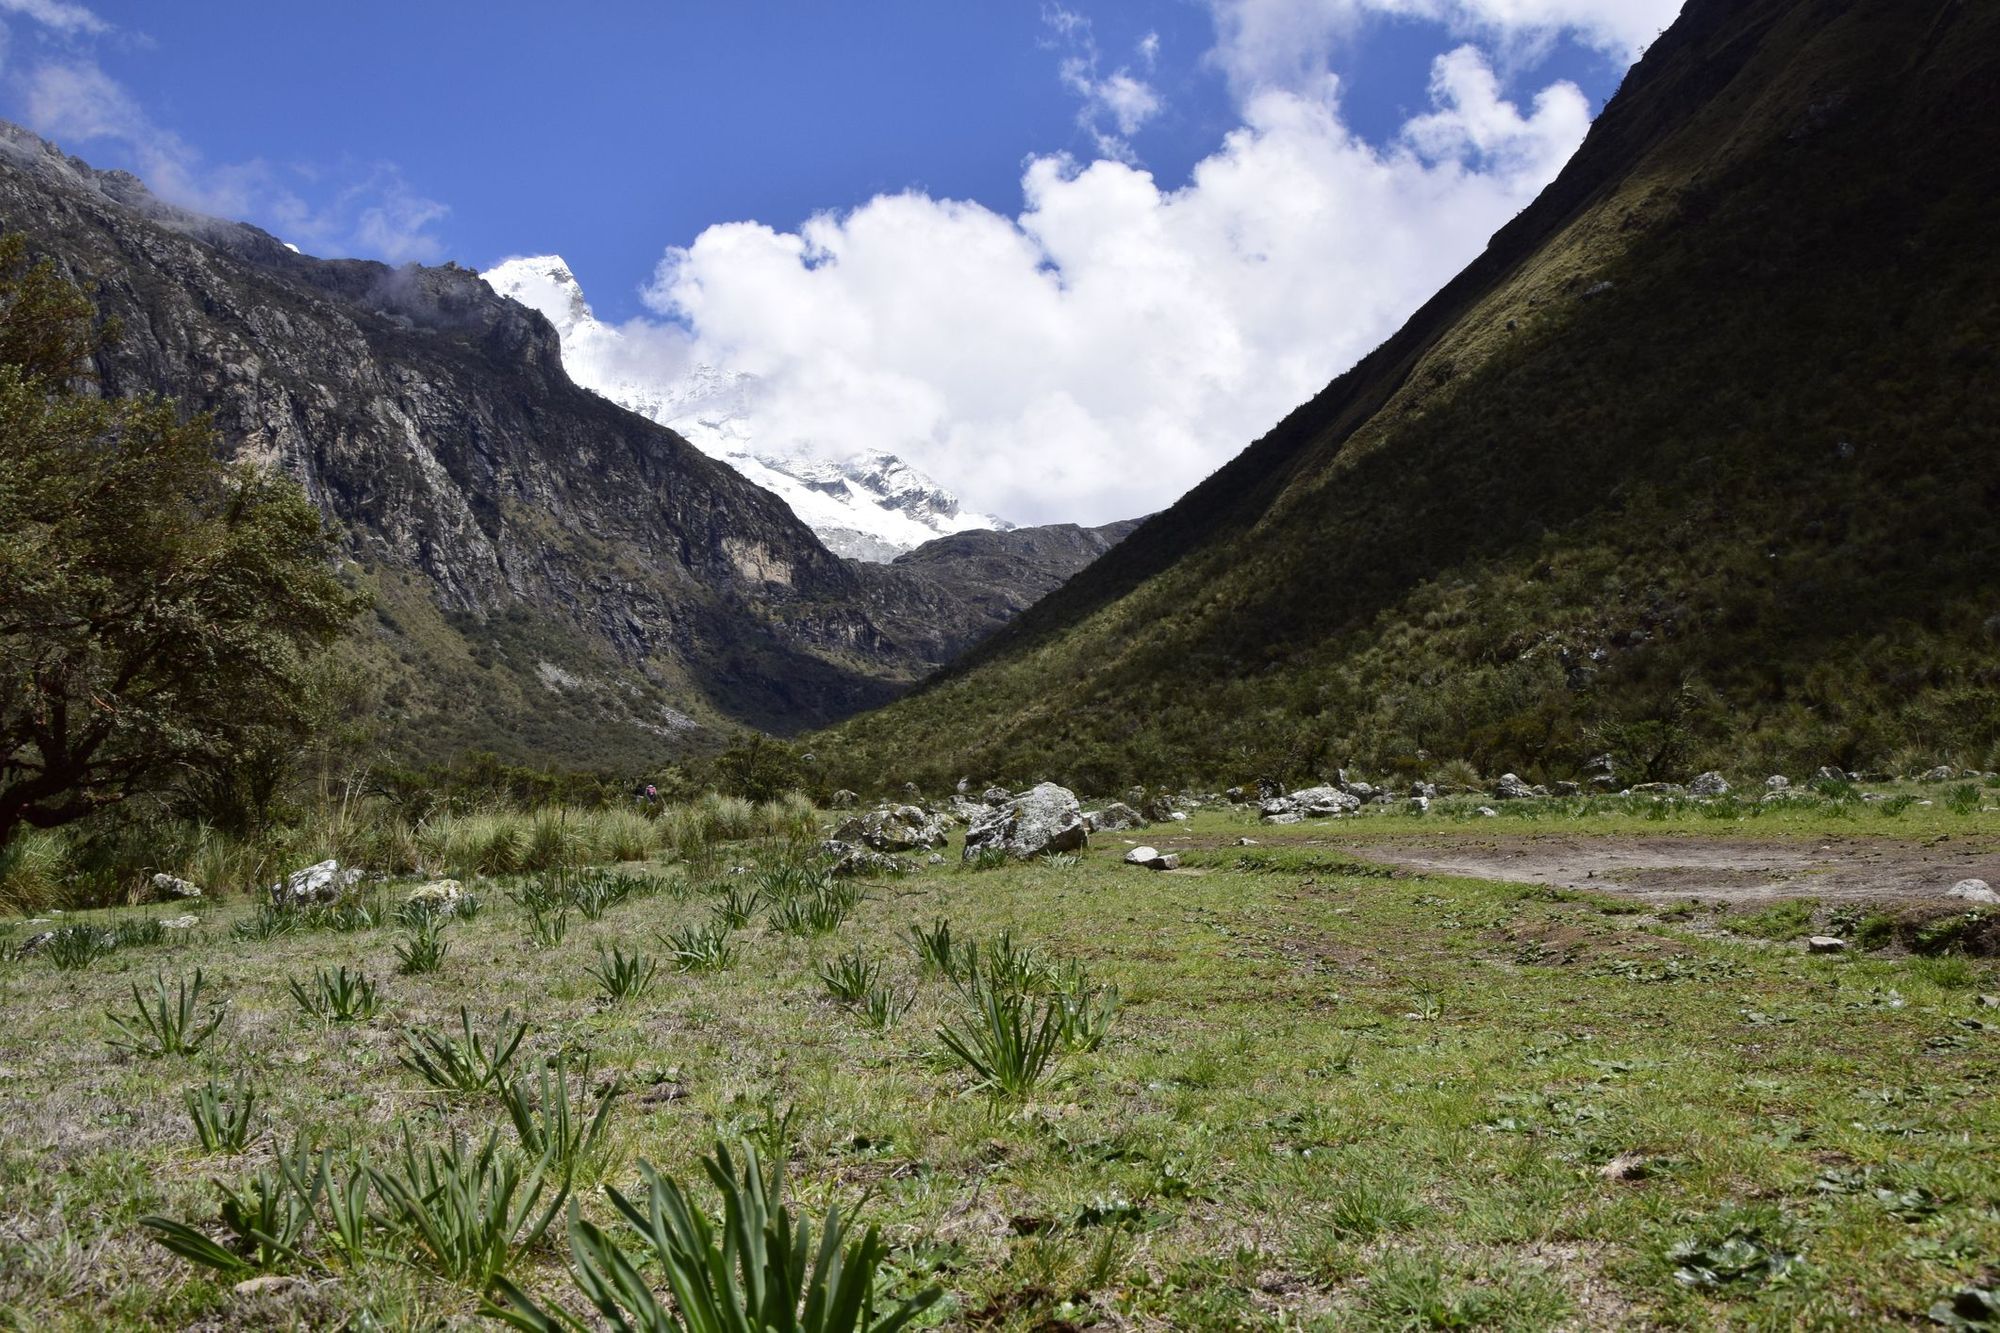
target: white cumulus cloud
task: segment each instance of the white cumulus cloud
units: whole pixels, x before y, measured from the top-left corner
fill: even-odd
[[[911,192],[878,197],[847,213],[817,215],[793,233],[750,222],[719,224],[666,254],[645,296],[653,311],[687,330],[693,358],[761,376],[760,442],[837,456],[877,447],[904,456],[978,505],[1020,522],[1105,521],[1165,506],[1387,334],[1550,180],[1586,132],[1590,108],[1577,88],[1555,83],[1524,109],[1505,101],[1483,57],[1466,47],[1438,59],[1428,108],[1388,147],[1370,146],[1348,129],[1335,98],[1266,87],[1243,100],[1241,125],[1174,190],[1130,162],[1043,156],[1026,165],[1019,215]]]

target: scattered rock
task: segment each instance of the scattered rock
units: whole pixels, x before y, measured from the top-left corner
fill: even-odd
[[[1102,831],[1110,831],[1141,828],[1146,827],[1147,821],[1136,809],[1122,802],[1112,802],[1095,816],[1095,829]]]
[[[1189,815],[1183,811],[1172,811],[1168,817],[1170,821],[1185,821],[1189,819]]]
[[[288,875],[284,880],[271,886],[270,892],[274,903],[281,907],[295,907],[318,903],[337,903],[362,876],[360,868],[342,868],[336,859],[329,859]]]
[[[1125,864],[1156,870],[1168,870],[1177,868],[1181,862],[1178,854],[1162,853],[1149,845],[1132,848],[1123,858]]]
[[[1235,841],[1235,845],[1242,847],[1248,847],[1261,845],[1257,840],[1244,836],[1240,836]]]
[[[846,789],[839,789],[834,792],[829,799],[828,808],[835,810],[849,810],[854,808],[859,804],[860,798],[857,792]]]
[[[1229,787],[1223,794],[1228,801],[1239,804],[1245,802],[1246,798],[1245,788],[1239,787]]]
[[[909,801],[913,803],[921,799],[921,790],[915,782],[906,782],[901,789],[903,796]]]
[[[1689,786],[1690,794],[1697,797],[1712,798],[1727,795],[1731,786],[1719,771],[1707,771],[1697,776]]]
[[[1847,774],[1840,769],[1829,766],[1822,766],[1815,772],[1815,780],[1823,782],[1841,782],[1847,780]]]
[[[1558,781],[1552,784],[1552,791],[1556,797],[1575,797],[1581,794],[1581,784],[1573,781]]]
[[[1431,798],[1421,795],[1410,797],[1410,804],[1414,812],[1420,814],[1426,813],[1430,807]]]
[[[41,931],[29,937],[18,946],[15,951],[17,957],[26,957],[39,951],[54,938],[55,931]]]
[[[971,786],[971,781],[969,776],[960,778],[955,785],[955,794],[961,796],[967,795]]]
[[[1322,786],[1294,792],[1287,798],[1300,813],[1312,817],[1331,817],[1345,814],[1359,809],[1363,798],[1336,786]]]
[[[442,879],[420,885],[412,889],[406,898],[406,905],[426,907],[434,916],[450,916],[455,914],[465,896],[465,891],[457,879]]]
[[[982,802],[989,806],[1001,806],[1007,804],[1012,798],[1012,794],[1008,789],[996,786],[985,789],[981,797]]]
[[[859,842],[878,852],[896,852],[931,849],[942,846],[949,840],[950,824],[944,817],[931,814],[915,805],[882,806],[845,821],[835,830],[834,838],[847,842]]]
[[[1776,774],[1767,777],[1765,784],[1768,793],[1783,793],[1789,790],[1791,784],[1788,777]]]
[[[1046,853],[1073,851],[1086,846],[1088,837],[1076,795],[1067,789],[1046,781],[1011,799],[1007,805],[991,808],[967,831],[963,855],[965,860],[974,860],[985,850],[997,847],[1016,859],[1029,859]]]
[[[933,852],[926,857],[926,864],[930,866],[940,866],[946,864],[946,859],[941,853]]]
[[[1497,817],[1497,811],[1488,806],[1482,806],[1477,809],[1476,813],[1482,817]]]
[[[1166,822],[1174,818],[1176,813],[1172,797],[1163,794],[1153,796],[1139,802],[1134,803],[1145,818],[1153,822]]]
[[[164,873],[156,873],[150,880],[158,900],[181,899],[198,899],[204,896],[201,887],[188,880]]]
[[[1266,801],[1280,797],[1284,795],[1284,790],[1281,784],[1269,778],[1259,778],[1255,784],[1259,801]]]
[[[1435,800],[1439,794],[1437,786],[1429,782],[1419,781],[1413,783],[1409,794],[1413,798],[1420,797],[1429,800]]]
[[[200,925],[200,918],[191,913],[176,917],[162,920],[161,925],[164,930],[175,931],[192,929]]]
[[[1638,1153],[1621,1153],[1599,1168],[1599,1176],[1608,1181],[1624,1183],[1643,1179],[1649,1174],[1646,1155]]]
[[[820,852],[830,860],[829,872],[837,877],[872,875],[893,876],[910,869],[907,863],[897,858],[857,845],[835,839],[821,843]]]
[[[1609,280],[1602,280],[1585,289],[1581,296],[1583,300],[1592,300],[1615,290],[1615,283]]]
[[[1264,815],[1260,822],[1270,825],[1289,825],[1303,823],[1305,816],[1295,810],[1290,810],[1277,813]]]
[[[1531,798],[1537,795],[1537,791],[1517,775],[1510,772],[1502,775],[1496,784],[1493,793],[1497,799],[1510,800]]]
[[[1950,781],[1956,776],[1955,771],[1950,765],[1939,765],[1927,771],[1920,776],[1919,780],[1926,782],[1939,782]]]
[[[245,1297],[278,1295],[300,1287],[308,1287],[312,1285],[305,1279],[295,1276],[276,1274],[263,1274],[236,1283],[232,1289],[236,1295]]]
[[[1817,935],[1808,938],[1807,942],[1808,952],[1816,954],[1835,954],[1844,952],[1847,947],[1846,940],[1837,937]]]
[[[2000,905],[2000,893],[1996,893],[1985,880],[1978,879],[1964,879],[1953,885],[1947,896],[1981,904]]]

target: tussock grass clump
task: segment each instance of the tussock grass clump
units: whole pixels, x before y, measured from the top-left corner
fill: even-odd
[[[197,967],[190,978],[177,980],[173,997],[169,999],[164,974],[156,974],[152,995],[143,995],[137,982],[132,983],[134,1010],[128,1015],[106,1012],[119,1036],[107,1039],[112,1046],[149,1058],[197,1054],[216,1032],[226,1015],[227,1003],[213,1005],[205,1015],[200,1012],[205,973]]]
[[[704,1169],[723,1199],[722,1218],[715,1219],[671,1177],[662,1177],[650,1163],[640,1163],[644,1190],[636,1201],[609,1187],[607,1194],[670,1292],[671,1311],[613,1234],[576,1216],[569,1227],[573,1280],[586,1299],[613,1327],[641,1333],[738,1333],[748,1330],[793,1330],[797,1333],[894,1333],[942,1298],[939,1289],[929,1288],[878,1313],[876,1283],[888,1251],[875,1227],[853,1238],[853,1222],[834,1208],[817,1228],[782,1201],[782,1165],[766,1174],[756,1148],[745,1141],[740,1170],[725,1144],[704,1161]],[[517,1328],[543,1333],[585,1326],[565,1312],[550,1313],[503,1277],[488,1312]]]
[[[409,1028],[404,1033],[406,1050],[399,1058],[402,1064],[436,1087],[448,1091],[471,1093],[501,1086],[506,1077],[512,1060],[527,1033],[527,1023],[515,1021],[511,1008],[502,1014],[490,1039],[475,1030],[468,1008],[460,1006],[460,1038],[456,1038],[428,1027]]]

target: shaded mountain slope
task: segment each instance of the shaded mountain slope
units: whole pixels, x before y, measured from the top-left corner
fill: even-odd
[[[1703,763],[1876,765],[1935,756],[1979,764],[2000,739],[2000,531],[1996,531],[2000,275],[1985,211],[2000,191],[2000,17],[1991,6],[1885,0],[1694,0],[1632,73],[1559,180],[1397,335],[1214,476],[918,694],[821,738],[849,778],[1060,775],[1084,785],[1305,774],[1339,763],[1417,772],[1446,757],[1564,777],[1605,749],[1636,779]]]
[[[0,227],[26,234],[33,252],[54,258],[124,330],[96,370],[106,393],[161,393],[213,414],[226,451],[289,471],[335,523],[379,606],[354,647],[367,704],[391,750],[428,759],[478,747],[526,761],[617,767],[651,762],[740,726],[789,733],[883,702],[997,624],[991,604],[958,606],[945,583],[872,578],[830,552],[785,504],[660,426],[573,385],[563,371],[557,333],[542,316],[496,294],[470,270],[321,260],[301,255],[256,228],[190,214],[157,201],[129,174],[96,171],[24,131],[0,126]]]

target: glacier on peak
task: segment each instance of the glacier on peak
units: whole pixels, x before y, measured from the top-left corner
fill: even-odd
[[[700,363],[680,375],[664,374],[639,340],[595,317],[574,274],[559,255],[511,258],[481,273],[493,290],[545,315],[558,332],[566,372],[579,385],[670,428],[698,448],[781,497],[833,552],[852,559],[885,562],[941,535],[976,529],[1010,529],[1013,525],[992,516],[963,509],[956,496],[892,453],[875,450],[836,460],[758,447],[756,413],[760,382],[755,375]]]

